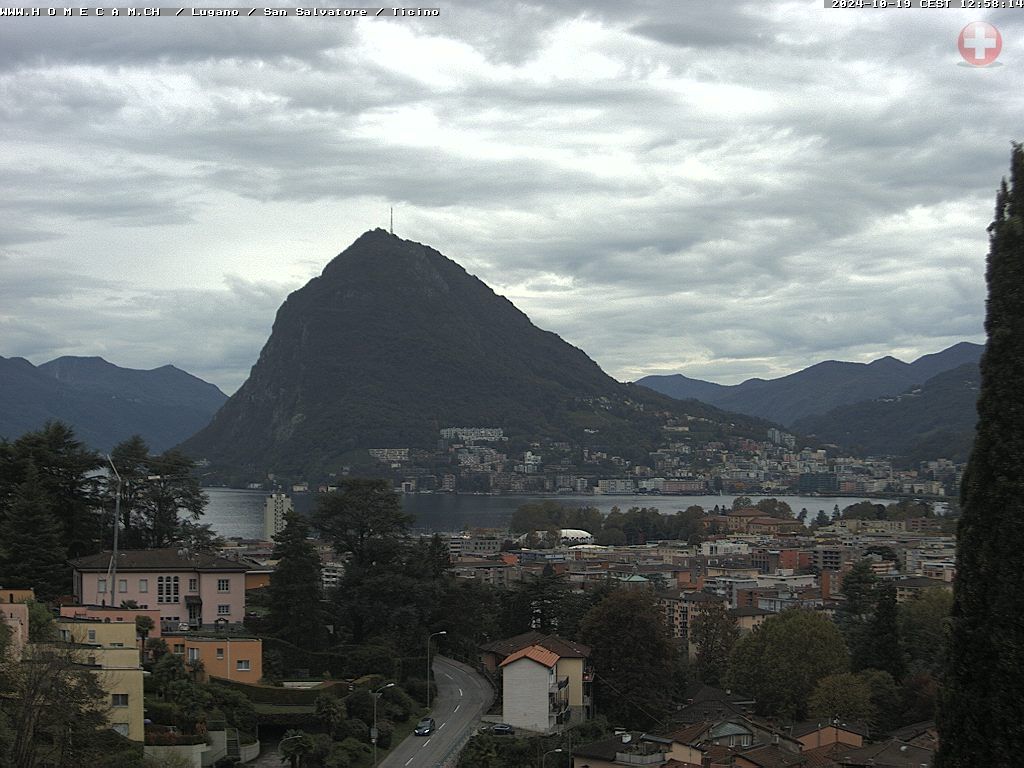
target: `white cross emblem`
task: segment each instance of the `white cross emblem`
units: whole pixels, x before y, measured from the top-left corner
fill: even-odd
[[[997,43],[996,39],[986,35],[986,28],[979,24],[975,24],[972,29],[974,37],[970,38],[964,37],[964,47],[972,49],[974,53],[974,58],[978,60],[982,60],[986,58],[986,50],[990,48],[995,48]]]

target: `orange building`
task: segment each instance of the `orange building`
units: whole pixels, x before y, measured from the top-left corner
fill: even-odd
[[[262,639],[250,637],[236,637],[228,635],[198,635],[190,634],[167,634],[164,638],[171,651],[184,657],[186,662],[202,661],[205,677],[224,679],[254,684],[259,682],[262,677]]]

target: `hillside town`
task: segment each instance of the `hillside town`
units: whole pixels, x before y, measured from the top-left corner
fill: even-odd
[[[761,493],[772,494],[955,496],[965,466],[942,458],[923,461],[912,467],[898,467],[890,457],[852,457],[835,445],[797,449],[797,436],[771,426],[762,440],[736,436],[709,439],[693,434],[687,424],[671,423],[664,429],[666,441],[639,463],[600,448],[560,441],[533,442],[520,451],[511,449],[503,427],[450,427],[442,429],[434,451],[409,447],[369,448],[367,464],[342,466],[341,474],[364,473],[386,477],[405,492],[557,493],[619,495],[649,494],[668,495]],[[295,492],[332,490],[335,480],[288,479],[271,472],[267,482],[253,482],[252,489],[285,482]]]

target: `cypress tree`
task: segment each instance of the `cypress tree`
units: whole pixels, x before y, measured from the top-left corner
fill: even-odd
[[[1024,572],[1021,566],[1024,549],[1024,389],[1024,150],[1015,142],[1012,153],[1010,184],[1004,178],[998,193],[987,264],[988,297],[986,319],[987,345],[981,361],[981,381],[975,442],[962,483],[961,496],[962,515],[958,529],[957,570],[949,647],[938,719],[941,745],[936,764],[940,768],[1020,765],[1024,731]]]
[[[273,634],[303,648],[316,651],[321,645],[325,634],[322,599],[321,560],[309,538],[309,523],[294,511],[285,515],[286,524],[283,530],[275,536],[274,558],[280,560],[271,577],[269,588],[269,608],[268,623]]]
[[[70,575],[65,561],[66,551],[62,543],[60,525],[53,513],[51,500],[45,493],[34,465],[30,463],[23,483],[19,485],[0,527],[0,584],[33,587],[39,600],[50,600],[70,590]]]

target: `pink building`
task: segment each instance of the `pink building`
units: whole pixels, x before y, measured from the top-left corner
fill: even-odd
[[[245,574],[248,569],[244,564],[223,557],[173,548],[146,550],[129,550],[119,552],[114,586],[117,606],[132,600],[141,608],[158,610],[165,631],[177,629],[179,624],[186,623],[192,628],[215,625],[218,619],[234,624],[243,622],[245,612]],[[111,602],[108,570],[111,556],[110,551],[69,561],[73,569],[73,594],[80,605],[108,606]]]

